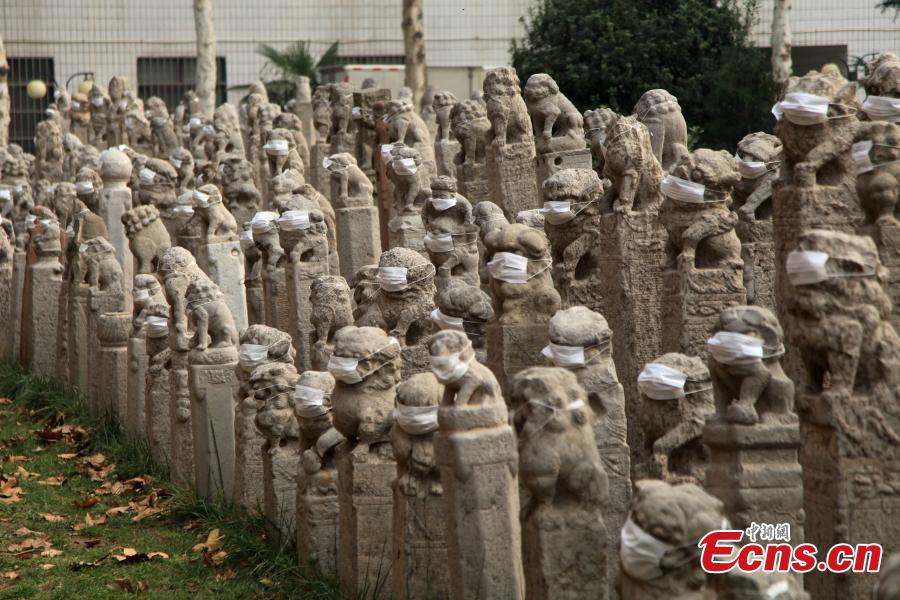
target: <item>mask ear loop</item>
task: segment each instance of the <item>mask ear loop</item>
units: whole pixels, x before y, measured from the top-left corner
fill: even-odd
[[[547,270],[551,268],[553,263],[551,256],[546,258],[536,259],[529,259],[528,262],[533,262],[546,261],[549,263],[545,267],[537,271],[531,275],[526,278],[526,282],[527,281],[533,278]]]
[[[536,405],[551,411],[547,419],[544,420],[538,428],[526,436],[522,436],[521,441],[525,441],[534,437],[544,429],[560,412],[579,410],[585,406],[583,400],[577,400],[563,408],[554,406],[535,400],[529,400],[522,406],[515,411],[516,416],[521,411],[528,407],[529,404]]]

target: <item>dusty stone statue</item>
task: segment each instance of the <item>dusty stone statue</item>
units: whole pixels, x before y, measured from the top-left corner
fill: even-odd
[[[220,161],[220,171],[222,179],[222,189],[226,204],[239,223],[248,222],[261,206],[261,194],[254,181],[252,166],[249,161],[241,156],[230,156]]]
[[[315,90],[312,97],[313,113],[313,120],[317,135],[317,142],[327,142],[331,128],[331,108],[330,97],[332,84],[320,84]]]
[[[352,302],[350,289],[343,277],[336,275],[323,275],[316,278],[311,287],[310,299],[312,307],[310,320],[314,330],[311,342],[313,350],[313,367],[319,369],[325,369],[333,348],[333,342],[335,333],[342,328],[354,323]]]
[[[432,106],[436,116],[437,128],[435,138],[435,142],[444,142],[449,141],[455,137],[454,133],[451,128],[451,114],[453,109],[459,102],[455,95],[448,91],[439,91],[434,93],[434,98]]]
[[[419,215],[424,200],[422,175],[418,172],[423,164],[423,159],[420,153],[413,147],[401,143],[393,144],[387,169],[388,174],[393,186],[393,215]]]
[[[687,144],[687,127],[677,100],[672,94],[662,89],[653,89],[644,93],[634,107],[633,112],[639,122],[643,123],[649,129],[654,154],[665,172],[669,172],[688,153]]]
[[[493,231],[484,237],[488,269],[491,274],[491,290],[494,301],[495,316],[499,325],[515,325],[536,322],[545,322],[560,308],[560,295],[553,287],[550,270],[552,262],[549,242],[543,233],[521,224],[511,224]]]
[[[136,261],[136,272],[140,274],[154,273],[159,258],[172,244],[168,233],[156,207],[151,205],[138,206],[122,215],[122,219],[129,242],[132,254]]]
[[[185,248],[174,246],[165,251],[158,261],[157,272],[163,283],[166,294],[166,298],[171,308],[170,336],[172,335],[173,347],[178,350],[184,351],[188,350],[188,308],[185,295],[189,285],[197,280],[209,282],[208,278],[197,265],[193,256]]]
[[[239,340],[232,315],[224,300],[224,296],[215,284],[210,281],[192,281],[188,286],[185,295],[186,304],[195,332],[191,346],[197,350],[202,350],[233,347],[237,345]]]
[[[438,308],[432,311],[431,317],[441,329],[450,329],[464,332],[469,338],[476,352],[476,357],[483,363],[486,359],[486,345],[485,336],[487,323],[493,319],[494,313],[490,298],[478,285],[470,285],[458,279],[451,280],[447,286],[439,290],[437,298]]]
[[[236,241],[238,237],[238,227],[235,218],[225,206],[219,188],[212,184],[206,184],[194,190],[193,197],[195,209],[193,219],[200,221],[200,231],[207,244],[225,241]]]
[[[436,266],[438,288],[443,289],[453,277],[472,285],[479,285],[478,226],[473,223],[472,207],[468,200],[458,194],[455,180],[444,175],[431,179],[431,196],[425,204],[422,215],[426,233],[423,241],[430,260]]]
[[[487,117],[491,123],[490,137],[491,143],[495,146],[502,146],[523,142],[531,142],[533,138],[533,133],[527,107],[519,91],[519,79],[513,67],[498,67],[485,73],[484,88],[484,94],[487,105]]]
[[[439,470],[435,462],[433,437],[438,427],[438,409],[443,393],[443,387],[431,372],[414,374],[397,385],[397,407],[394,412],[391,442],[397,465],[396,478],[393,483],[393,532],[392,597],[397,598],[444,597],[448,596],[449,576],[445,538],[445,508]]]
[[[392,143],[401,142],[410,148],[414,148],[420,153],[424,169],[430,177],[437,175],[434,157],[434,149],[431,135],[426,124],[410,104],[398,99],[390,101],[388,105],[388,111],[384,119],[388,126],[389,138]]]
[[[638,378],[638,386],[641,392],[640,424],[643,430],[646,462],[635,469],[644,476],[656,478],[672,483],[687,482],[703,484],[709,453],[702,443],[701,438],[706,418],[716,412],[710,372],[702,359],[677,353],[669,353],[661,356],[646,365]]]
[[[581,149],[585,147],[583,135],[583,119],[581,114],[559,89],[555,81],[547,74],[539,73],[531,76],[526,83],[523,92],[523,96],[536,133],[535,144],[539,153]]]
[[[863,82],[867,95],[866,101],[862,104],[861,109],[870,120],[896,123],[900,122],[900,57],[891,52],[883,52],[866,64],[866,75]]]
[[[62,178],[64,153],[63,146],[63,135],[62,130],[56,122],[48,120],[38,122],[35,132],[36,159],[35,164],[35,175],[37,179],[46,179],[50,181],[58,181]]]
[[[694,484],[672,485],[663,481],[643,480],[636,483],[629,518],[621,533],[619,596],[622,600],[698,600],[709,597],[711,592],[706,574],[700,566],[700,551],[696,543],[710,531],[727,528],[722,503]]]
[[[331,125],[329,140],[332,152],[353,152],[352,112],[353,104],[353,90],[350,84],[342,82],[333,84],[330,89]]]
[[[145,101],[145,115],[150,123],[156,157],[169,157],[176,149],[181,148],[180,139],[176,134],[165,103],[161,98],[154,96]]]
[[[608,598],[606,543],[597,541],[608,539],[602,512],[609,495],[607,476],[596,449],[592,424],[594,417],[584,390],[573,373],[559,367],[531,367],[513,376],[510,383],[510,405],[515,408],[515,423],[519,441],[519,470],[529,499],[523,509],[523,544],[528,598]]]
[[[653,153],[653,147],[649,129],[634,117],[620,116],[608,109],[600,109],[600,113],[605,124],[602,130],[603,142],[598,144],[603,156],[603,176],[609,179],[612,185],[607,191],[603,203],[603,212],[613,212],[626,215],[632,211],[645,212],[658,210],[662,200],[659,187],[664,175],[663,169]]]
[[[514,432],[508,422],[508,410],[498,382],[491,370],[474,359],[474,350],[465,333],[446,329],[431,337],[429,348],[433,372],[444,385],[444,394],[438,414],[439,430],[435,437],[435,457],[441,471],[442,484],[446,500],[447,541],[451,596],[457,599],[479,597],[525,598],[525,580],[522,563],[518,484],[518,457]],[[483,556],[495,556],[496,560],[485,563]]]
[[[472,100],[463,100],[453,106],[450,112],[450,126],[453,135],[460,144],[460,150],[454,160],[461,193],[471,201],[476,203],[489,198],[486,170],[486,151],[491,139],[491,123],[488,119],[484,103]]]

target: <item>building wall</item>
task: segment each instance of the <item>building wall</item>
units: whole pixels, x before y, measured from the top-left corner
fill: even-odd
[[[93,71],[97,81],[104,83],[117,73],[136,81],[136,57],[181,57],[194,55],[194,26],[191,0],[3,0],[0,4],[0,30],[10,57],[52,56],[55,60],[56,81],[62,86],[71,75],[84,70]],[[257,79],[265,61],[255,51],[260,42],[281,48],[300,40],[310,40],[314,54],[321,53],[337,40],[341,43],[340,55],[359,57],[402,56],[401,0],[213,0],[218,56],[225,56],[228,86],[247,84]],[[522,34],[519,18],[526,13],[529,0],[446,0],[435,2],[424,1],[428,64],[441,67],[507,65],[510,40]],[[67,89],[73,90],[79,77]]]

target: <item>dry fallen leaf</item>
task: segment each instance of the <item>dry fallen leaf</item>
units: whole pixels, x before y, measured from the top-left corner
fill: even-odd
[[[18,466],[15,472],[15,476],[23,478],[29,478],[38,477],[41,475],[35,472],[31,472],[21,466]]]
[[[222,564],[227,556],[226,552],[221,550],[212,555],[208,558],[213,566],[218,566]]]
[[[58,549],[53,548],[49,548],[41,552],[41,556],[46,557],[53,557],[58,556],[63,554],[63,551]]]
[[[137,593],[140,594],[144,593],[149,590],[149,586],[146,581],[140,581],[139,580]]]
[[[0,475],[0,502],[5,503],[10,503],[17,502],[21,500],[20,496],[23,492],[21,488],[17,486],[18,481],[17,478]]]
[[[33,531],[26,527],[21,527],[13,532],[13,535],[17,537],[22,537],[31,535],[32,536],[42,536],[46,533],[37,531]]]
[[[216,581],[226,581],[234,578],[237,576],[237,572],[233,569],[229,569],[223,573],[216,574]]]
[[[136,593],[129,579],[118,578],[114,580],[114,585],[106,586],[114,591],[117,589],[133,594]]]
[[[122,514],[130,510],[130,506],[116,506],[118,507],[113,507],[107,510],[105,513],[108,516],[113,516],[117,515]]]
[[[270,587],[274,585],[274,581],[268,577],[264,577],[259,580],[259,583],[266,587]]]
[[[62,454],[57,454],[57,457],[63,460],[69,460],[77,457],[79,455],[76,453],[60,453]]]
[[[53,476],[37,482],[38,483],[43,485],[56,486],[61,486],[65,483],[66,479],[64,476]]]
[[[15,554],[21,558],[29,558],[39,553],[44,550],[52,547],[52,543],[46,538],[28,538],[17,544],[13,544],[7,547],[8,551]]]
[[[73,527],[74,531],[79,531],[84,528],[97,525],[101,525],[106,523],[107,519],[105,515],[100,515],[95,518],[89,513],[85,517],[85,521],[80,523],[76,523]]]
[[[45,521],[52,522],[60,522],[65,521],[65,517],[57,515],[50,513],[38,513]]]
[[[208,552],[210,553],[220,548],[223,544],[223,536],[220,535],[220,530],[217,528],[209,532],[206,541],[193,546],[192,550],[195,552]]]
[[[9,398],[3,397],[1,398],[0,399],[0,405],[7,405],[12,403],[12,400]]]
[[[21,455],[11,455],[3,457],[3,462],[29,462],[33,460],[33,458],[29,456]]]
[[[13,580],[20,579],[21,573],[18,571],[12,570],[14,571],[8,571],[3,573],[3,578]]]
[[[38,566],[43,570],[48,570],[53,568],[57,565],[50,563],[44,563]]]
[[[89,508],[99,503],[100,499],[96,496],[92,496],[87,499],[82,501],[76,500],[72,500],[72,505],[77,508]]]

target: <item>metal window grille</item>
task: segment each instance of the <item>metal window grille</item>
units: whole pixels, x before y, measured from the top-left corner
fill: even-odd
[[[45,110],[52,100],[56,89],[53,58],[11,57],[8,59],[9,69],[8,82],[11,104],[10,143],[20,144],[26,152],[34,152],[35,148],[33,140],[37,123],[43,119]],[[30,99],[27,94],[27,84],[33,80],[41,80],[47,84],[47,92],[44,97],[37,100]]]
[[[144,99],[157,96],[164,100],[169,110],[174,110],[186,91],[193,89],[196,79],[196,58],[190,57],[143,57],[137,59],[138,95]],[[224,57],[217,57],[216,62],[217,69],[216,104],[221,104],[227,100],[227,85],[226,62]]]

